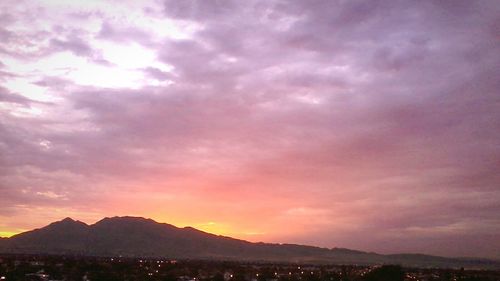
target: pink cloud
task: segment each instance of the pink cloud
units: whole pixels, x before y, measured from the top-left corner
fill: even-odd
[[[22,71],[8,63],[2,69],[17,76],[0,76],[7,81],[21,78],[55,97],[52,104],[32,105],[45,113],[26,117],[11,106],[1,108],[0,139],[1,204],[6,207],[0,217],[12,216],[20,221],[34,215],[27,208],[70,210],[90,220],[102,215],[142,215],[181,225],[218,223],[227,235],[277,242],[295,242],[389,252],[408,251],[447,255],[497,256],[499,223],[499,148],[498,78],[498,48],[492,28],[497,20],[494,3],[459,2],[454,5],[427,3],[397,3],[381,1],[375,3],[291,2],[287,6],[276,2],[248,2],[244,4],[167,1],[157,7],[148,6],[138,10],[163,15],[181,27],[195,25],[199,28],[183,39],[158,36],[130,23],[123,25],[105,12],[120,18],[119,12],[102,10],[74,20],[89,26],[82,37],[71,36],[60,28],[51,29],[48,47],[6,27],[0,35],[12,41],[0,44],[13,58],[26,54],[21,46],[32,44],[48,53],[67,51],[77,57],[92,57],[102,40],[115,45],[137,43],[155,52],[155,64],[133,70],[143,75],[140,86],[131,88],[78,84],[68,76]],[[29,104],[24,96],[13,95],[7,85],[0,94],[3,103]],[[457,247],[459,240],[467,241],[469,248]],[[87,11],[69,11],[69,20],[73,15]],[[49,25],[56,24],[47,17],[42,20]],[[19,228],[13,220],[8,227]],[[23,19],[13,11],[14,18]]]

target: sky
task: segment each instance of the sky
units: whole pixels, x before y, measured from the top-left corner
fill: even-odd
[[[192,226],[205,231],[253,241],[308,244],[324,247],[341,247],[383,253],[411,252],[450,256],[500,257],[500,3],[496,1],[257,1],[188,0],[148,1],[5,1],[0,3],[0,236],[9,236],[68,217],[91,224],[107,216],[142,216],[181,227]]]

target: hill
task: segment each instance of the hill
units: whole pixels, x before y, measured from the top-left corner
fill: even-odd
[[[26,232],[7,238],[0,239],[0,253],[40,254],[102,256],[155,257],[202,259],[238,260],[247,261],[270,261],[312,263],[369,264],[401,264],[405,266],[428,267],[500,268],[500,262],[480,259],[465,259],[449,258],[415,254],[384,255],[339,248],[330,249],[310,246],[289,244],[253,243],[246,241],[207,233],[191,227],[179,228],[169,224],[156,222],[152,220],[138,217],[114,217],[105,218],[94,224],[90,225],[68,218],[51,224],[45,227]]]

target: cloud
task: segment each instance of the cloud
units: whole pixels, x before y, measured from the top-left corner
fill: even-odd
[[[54,102],[35,106],[41,113],[25,112],[22,116],[11,107],[1,107],[0,147],[3,202],[20,219],[25,211],[20,205],[74,209],[87,217],[133,213],[185,225],[216,221],[230,234],[265,233],[257,238],[280,242],[298,242],[391,252],[412,251],[449,255],[497,255],[474,237],[482,237],[497,250],[499,198],[499,127],[497,70],[499,62],[495,30],[498,9],[493,2],[410,3],[382,1],[370,2],[294,1],[283,3],[274,1],[220,2],[164,1],[160,6],[148,5],[132,11],[148,12],[136,21],[123,23],[120,12],[103,9],[75,19],[86,30],[75,36],[70,27],[51,29],[48,43],[31,41],[35,50],[68,51],[76,57],[93,58],[98,51],[102,59],[111,61],[108,50],[129,50],[122,45],[141,45],[152,61],[146,65],[137,63],[146,59],[126,51],[122,58],[131,62],[108,64],[104,71],[136,71],[134,87],[104,81],[104,75],[84,84],[58,68],[45,71],[24,70],[5,61],[2,70],[17,76],[2,76],[7,83],[0,96],[8,104],[31,104],[25,97],[11,94],[14,78],[41,88]],[[11,39],[7,50],[20,50],[24,39]],[[145,30],[147,22],[163,21],[168,32],[159,27]],[[471,247],[456,247],[463,237]],[[98,63],[92,60],[79,64],[79,68]],[[49,25],[56,23],[46,17],[42,19]],[[442,241],[437,248],[432,241]]]
[[[152,67],[148,67],[143,70],[147,75],[156,80],[161,81],[169,80],[173,78],[171,74],[167,72],[161,70],[157,68]]]
[[[0,103],[12,103],[27,106],[33,101],[20,95],[17,95],[9,92],[6,88],[2,87],[0,87]]]
[[[92,54],[92,49],[89,45],[79,38],[75,37],[73,37],[65,40],[61,40],[53,38],[50,42],[50,45],[53,49],[61,51],[69,51],[78,56],[91,56]]]
[[[110,40],[119,43],[130,43],[134,42],[139,44],[143,44],[149,46],[153,44],[152,36],[145,31],[135,27],[131,27],[123,28],[124,27],[117,28],[113,26],[108,22],[104,22],[101,27],[99,33],[97,34],[97,38],[106,40]]]

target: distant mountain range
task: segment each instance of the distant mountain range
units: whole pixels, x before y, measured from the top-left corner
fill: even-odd
[[[94,224],[90,225],[68,218],[51,224],[45,227],[26,232],[7,238],[0,239],[0,253],[99,256],[152,257],[162,257],[180,259],[206,259],[310,263],[365,264],[400,264],[406,266],[427,267],[500,268],[500,261],[470,258],[449,258],[417,254],[384,255],[339,248],[331,249],[309,246],[289,244],[253,243],[246,241],[207,233],[191,227],[179,228],[169,224],[159,223],[152,220],[138,217],[114,217],[104,219]]]

